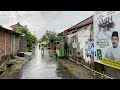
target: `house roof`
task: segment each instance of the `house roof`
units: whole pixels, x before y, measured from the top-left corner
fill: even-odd
[[[16,33],[16,32],[5,28],[1,26],[0,25],[0,30],[1,30],[8,33],[15,35],[19,35],[18,36],[22,34],[18,33]]]
[[[84,20],[73,26],[65,30],[64,29],[64,34],[65,34],[73,30],[73,31],[82,27],[90,24],[93,23],[93,15]],[[62,33],[63,33],[63,32],[62,31]]]
[[[22,27],[24,27],[18,22],[17,24],[10,26],[11,28]]]
[[[58,34],[59,35],[65,35],[69,33],[67,32],[73,31],[82,27],[90,24],[93,23],[93,15],[84,20],[73,26],[69,28]]]
[[[89,24],[93,23],[93,16],[91,16],[86,19],[82,21],[68,29],[67,30],[71,31],[71,30],[80,28]]]

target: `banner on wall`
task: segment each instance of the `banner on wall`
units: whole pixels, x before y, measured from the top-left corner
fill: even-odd
[[[95,62],[97,62],[114,68],[120,69],[120,11],[97,11],[95,12],[94,13],[94,23],[93,21],[94,27],[94,53],[95,51],[94,58]]]
[[[93,57],[94,57],[94,50],[93,37],[94,39],[93,35],[93,31],[91,30],[92,28],[91,29],[92,25],[91,24],[87,26],[82,28],[78,31],[78,40],[80,52],[81,54],[85,60],[86,61],[90,61],[90,58]]]

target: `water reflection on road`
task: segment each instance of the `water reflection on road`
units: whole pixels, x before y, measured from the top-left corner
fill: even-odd
[[[19,79],[77,79],[69,73],[65,67],[63,67],[63,65],[58,61],[51,57],[49,57],[49,54],[47,49],[45,50],[44,55],[41,55],[41,51],[37,45],[37,47],[33,56],[23,67],[19,73],[16,78]]]

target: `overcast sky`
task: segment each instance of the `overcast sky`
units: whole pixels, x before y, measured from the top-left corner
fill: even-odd
[[[15,24],[19,21],[22,25],[27,25],[30,31],[34,34],[35,31],[35,35],[39,38],[45,33],[45,30],[49,30],[56,31],[58,33],[59,33],[65,30],[85,19],[92,15],[93,15],[93,11],[16,11],[18,12],[14,11],[0,11],[0,25],[1,25],[6,28],[11,29],[10,26]]]

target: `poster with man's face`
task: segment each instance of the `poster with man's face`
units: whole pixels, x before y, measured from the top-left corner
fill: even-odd
[[[120,11],[98,11],[94,12],[94,20],[93,25],[94,23],[94,29],[93,27],[94,31],[94,58],[95,62],[101,63],[105,65],[110,66],[114,68],[120,69]]]

